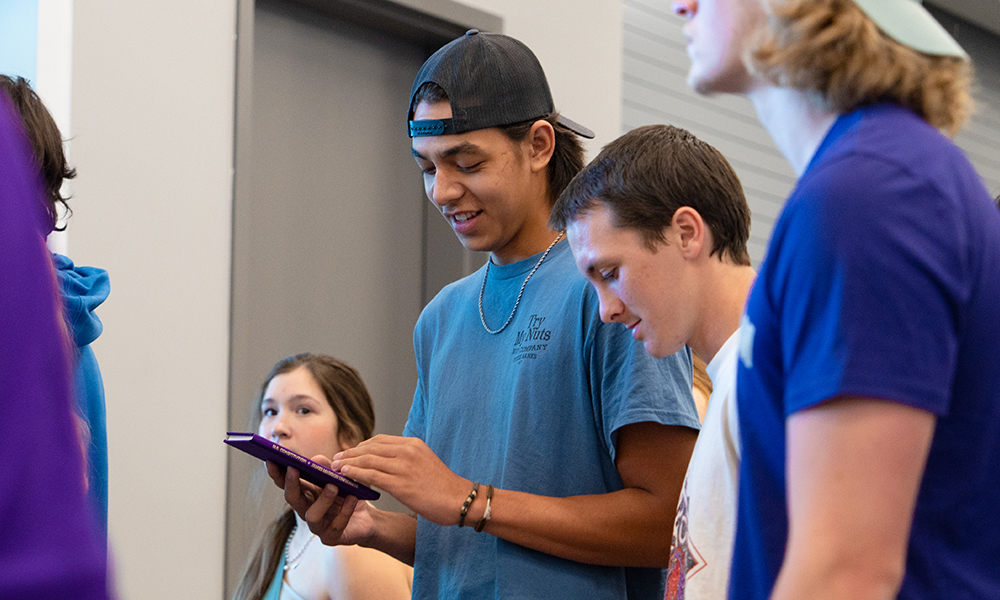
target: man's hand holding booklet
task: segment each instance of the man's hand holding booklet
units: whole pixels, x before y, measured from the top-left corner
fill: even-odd
[[[319,464],[261,436],[252,433],[228,432],[224,442],[262,460],[273,462],[284,467],[292,467],[298,470],[302,479],[323,487],[329,482],[340,488],[342,494],[355,496],[360,500],[375,500],[380,497],[380,493],[324,466]]]

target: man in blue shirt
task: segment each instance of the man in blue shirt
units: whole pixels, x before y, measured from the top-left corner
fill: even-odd
[[[590,131],[555,112],[545,75],[530,49],[510,37],[473,31],[440,49],[423,65],[412,87],[409,120],[413,157],[423,173],[426,192],[467,249],[490,252],[490,260],[478,272],[446,287],[423,311],[413,334],[419,379],[404,436],[378,436],[334,457],[331,465],[348,476],[383,489],[412,510],[418,517],[377,510],[352,498],[338,499],[331,485],[312,503],[318,491],[269,467],[292,506],[328,544],[355,543],[377,548],[414,565],[414,598],[662,598],[663,568],[668,564],[673,515],[699,423],[691,397],[691,361],[686,349],[664,359],[651,358],[621,325],[601,323],[598,297],[576,269],[563,233],[547,226],[552,203],[583,163],[579,135],[593,137]]]

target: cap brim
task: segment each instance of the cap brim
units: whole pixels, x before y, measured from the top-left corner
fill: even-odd
[[[884,33],[898,42],[920,52],[933,55],[954,56],[968,60],[969,56],[949,33],[945,29],[923,6],[919,0],[854,0],[856,4]]]
[[[591,139],[595,138],[595,133],[588,128],[560,114],[557,119],[557,122],[584,138]]]

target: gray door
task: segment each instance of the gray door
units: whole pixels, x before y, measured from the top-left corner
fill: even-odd
[[[245,430],[262,380],[277,360],[304,351],[331,354],[359,369],[375,401],[377,432],[400,434],[405,423],[416,379],[411,332],[422,307],[441,287],[477,266],[423,194],[421,176],[411,156],[404,126],[410,83],[434,47],[283,2],[256,2],[252,26],[252,77],[239,86],[238,110],[237,141],[237,189],[234,207],[233,289],[230,427]],[[263,479],[260,461],[230,452],[227,520],[227,597],[234,591],[251,548],[267,522],[281,513],[281,492]]]

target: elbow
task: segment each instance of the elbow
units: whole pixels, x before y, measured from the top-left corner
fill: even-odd
[[[856,551],[830,555],[824,560],[794,560],[791,554],[785,558],[788,562],[779,577],[772,599],[800,598],[805,590],[825,590],[830,598],[850,598],[854,600],[889,600],[897,597],[905,572],[905,559],[898,561]]]
[[[855,561],[839,570],[839,587],[843,587],[848,594],[842,597],[856,598],[887,599],[896,598],[900,589],[905,572],[905,564],[901,562],[876,560],[863,565]]]
[[[906,552],[905,544],[895,552],[886,547],[876,544],[866,550],[862,548],[841,548],[840,552],[834,553],[831,563],[832,569],[837,576],[837,585],[848,591],[856,588],[856,592],[843,597],[860,598],[896,598],[905,574]]]
[[[669,567],[672,549],[673,528],[676,512],[664,511],[645,527],[641,537],[647,550],[647,560],[644,564],[635,566],[651,567],[664,569]]]

